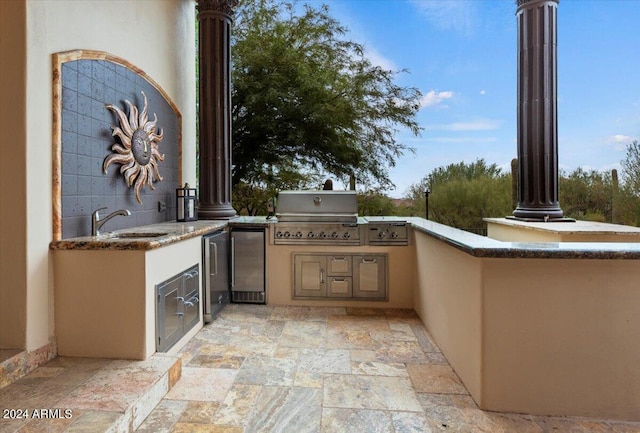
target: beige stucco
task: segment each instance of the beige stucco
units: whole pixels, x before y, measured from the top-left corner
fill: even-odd
[[[416,233],[417,282],[414,307],[436,342],[479,406],[486,410],[552,415],[568,415],[633,420],[640,420],[640,303],[640,267],[637,260],[589,260],[578,258],[546,259],[476,257],[423,233]]]
[[[169,0],[158,2],[120,1],[17,1],[1,2],[2,60],[2,97],[0,101],[2,130],[7,132],[0,143],[2,167],[0,179],[1,226],[0,273],[0,348],[23,348],[33,350],[47,344],[54,334],[53,273],[48,244],[52,238],[51,208],[52,170],[52,53],[75,49],[88,49],[108,52],[126,60],[142,69],[166,91],[183,115],[183,176],[185,181],[195,184],[195,0]]]
[[[58,250],[54,252],[55,272],[56,335],[59,355],[69,356],[138,359],[145,359],[156,352],[156,293],[155,286],[197,264],[201,270],[200,238],[197,237],[161,248],[147,251],[141,250]],[[202,318],[191,334],[202,326]]]
[[[481,346],[482,306],[481,265],[479,260],[421,232],[415,231],[417,285],[414,294],[414,308],[423,321],[452,366],[464,382],[467,388],[477,401],[481,394]]]
[[[0,348],[25,348],[27,327],[27,268],[26,245],[27,230],[26,213],[26,142],[27,138],[26,119],[26,4],[18,1],[1,1],[0,6],[0,59],[0,123],[0,128],[3,132],[0,142]]]
[[[635,260],[596,260],[482,259],[483,300],[483,390],[479,405],[492,410],[559,415],[569,414],[605,418],[640,420],[640,285],[640,266]]]
[[[344,306],[382,308],[413,308],[413,289],[415,285],[415,256],[413,247],[394,246],[386,247],[356,246],[301,246],[273,245],[269,244],[267,248],[267,302],[271,305],[287,305]],[[387,253],[388,262],[387,267],[388,301],[357,301],[340,299],[330,300],[292,300],[293,284],[293,253],[323,253],[342,254],[346,253],[357,254],[374,254]]]

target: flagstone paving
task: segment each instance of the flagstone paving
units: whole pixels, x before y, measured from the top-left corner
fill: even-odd
[[[18,380],[0,389],[0,410],[27,409],[32,410],[30,418],[5,417],[0,419],[0,433],[31,432],[123,433],[135,431],[141,433],[432,433],[439,432],[468,433],[640,433],[640,423],[580,418],[551,417],[489,412],[480,410],[415,313],[410,310],[290,307],[231,304],[174,355],[157,354],[144,361],[134,361],[57,357]],[[34,416],[34,409],[42,410],[46,418]]]

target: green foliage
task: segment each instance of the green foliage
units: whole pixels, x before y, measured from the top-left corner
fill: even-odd
[[[566,217],[584,220],[607,222],[612,222],[613,191],[612,177],[610,173],[604,173],[594,170],[586,171],[582,168],[578,168],[568,175],[562,172],[560,173],[559,188],[559,201]]]
[[[570,174],[561,173],[560,178],[559,199],[561,207],[567,217],[583,220],[622,224],[636,226],[640,224],[640,198],[634,192],[632,186],[626,184],[621,186],[617,184],[617,172],[600,172],[593,170],[587,171],[579,167]]]
[[[511,186],[509,174],[504,174],[496,164],[488,165],[482,158],[470,164],[460,163],[437,168],[419,182],[410,186],[408,194],[414,203],[414,211],[416,215],[424,215],[425,204],[425,191],[430,189],[429,200],[429,219],[454,227],[476,231],[481,231],[485,228],[484,217],[502,217],[511,213],[511,201],[510,196]]]
[[[623,170],[624,178],[626,187],[636,196],[640,198],[640,142],[635,140],[627,146],[625,159],[621,163]]]
[[[396,212],[396,207],[392,199],[385,195],[377,191],[367,191],[358,194],[357,201],[358,199],[358,214],[361,216],[385,216],[394,215]]]
[[[233,185],[243,182],[255,185],[270,185],[299,176],[300,183],[314,183],[315,177],[328,174],[343,179],[354,173],[361,185],[391,186],[388,170],[408,148],[394,139],[397,128],[407,128],[417,136],[420,129],[415,119],[421,95],[417,89],[398,86],[394,82],[397,73],[375,66],[364,56],[364,46],[346,39],[347,30],[329,15],[328,5],[315,7],[279,0],[246,0],[237,9],[232,52],[232,69]]]

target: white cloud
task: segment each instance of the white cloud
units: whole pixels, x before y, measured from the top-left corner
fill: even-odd
[[[611,137],[610,136],[608,140],[609,142],[620,143],[626,143],[624,144],[630,143],[634,140],[633,139],[632,137],[620,134],[618,134]]]
[[[443,30],[452,30],[470,37],[473,33],[475,9],[476,6],[473,1],[432,0],[428,1],[420,0],[413,0],[411,2],[424,17],[433,25]]]
[[[483,88],[480,92],[480,95],[486,95],[486,92]]]
[[[426,128],[427,131],[431,130],[458,131],[479,131],[494,130],[500,128],[501,121],[485,119],[486,120],[480,120],[468,122],[455,122],[447,124],[438,124],[428,125]]]
[[[428,107],[437,105],[441,104],[445,100],[453,98],[455,94],[453,91],[448,91],[438,92],[434,90],[430,90],[427,94],[423,95],[421,102],[421,107]]]
[[[397,71],[399,68],[395,65],[393,61],[390,60],[382,55],[377,51],[375,49],[371,49],[370,46],[365,46],[365,55],[373,65],[378,66],[385,70]]]
[[[634,138],[630,136],[619,134],[607,138],[608,143],[613,143],[614,150],[618,151],[622,151],[626,150],[627,146],[633,142]]]

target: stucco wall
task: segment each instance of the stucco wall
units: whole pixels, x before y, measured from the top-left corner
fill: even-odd
[[[633,420],[640,420],[640,315],[639,264],[636,260],[530,259],[483,259],[483,392],[481,407],[492,410],[557,415],[572,415]]]
[[[433,338],[476,401],[481,398],[481,344],[482,338],[481,265],[480,260],[419,231],[415,231],[417,285],[414,295],[414,309],[422,320]]]
[[[640,421],[640,344],[640,270],[638,260],[565,258],[494,258],[476,257],[427,234],[416,232],[417,286],[413,305],[434,339],[479,406],[487,410],[545,415],[576,416]]]
[[[26,83],[21,83],[20,72],[11,74],[18,77],[11,95],[3,93],[0,107],[6,112],[13,128],[11,144],[2,140],[2,160],[9,145],[12,164],[7,172],[2,165],[2,212],[14,211],[18,214],[2,224],[3,245],[7,238],[26,245],[26,250],[8,256],[3,249],[1,258],[2,270],[18,268],[7,277],[3,277],[0,292],[3,298],[8,294],[19,304],[26,304],[26,335],[20,336],[20,316],[12,314],[10,331],[1,334],[0,347],[19,346],[32,350],[48,343],[49,336],[54,334],[52,265],[48,245],[52,237],[52,53],[75,49],[89,49],[107,52],[125,59],[141,68],[166,91],[183,115],[183,180],[195,185],[195,0],[170,0],[153,2],[127,1],[60,1],[26,1],[26,16],[21,14],[21,2],[1,2],[14,13],[2,15],[2,41],[8,32],[17,47],[22,42],[26,47]],[[25,50],[16,50],[14,45],[7,58],[3,49],[3,65],[22,64]],[[26,287],[24,301],[20,294],[20,287]],[[21,220],[26,222],[25,230],[20,234]]]
[[[0,1],[0,78],[0,130],[4,131],[0,139],[0,348],[24,348],[26,343],[26,219],[26,172],[24,168],[26,164],[26,65],[26,4],[18,1]]]

